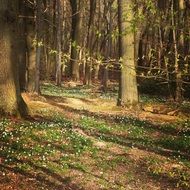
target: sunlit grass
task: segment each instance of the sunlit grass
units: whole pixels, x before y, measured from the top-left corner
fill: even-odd
[[[144,178],[148,181],[151,179],[162,182],[163,177],[169,181],[168,184],[183,189],[188,189],[190,186],[190,164],[189,159],[190,151],[190,121],[186,120],[170,124],[162,124],[156,125],[150,122],[129,116],[119,115],[114,115],[99,118],[98,115],[91,116],[78,112],[76,119],[74,113],[69,117],[65,117],[64,113],[58,111],[51,107],[35,109],[35,113],[41,117],[33,121],[13,121],[10,119],[0,119],[0,161],[1,173],[5,182],[11,180],[10,173],[10,167],[13,172],[29,176],[40,189],[59,189],[62,181],[69,185],[71,181],[77,181],[78,187],[84,187],[93,181],[97,188],[102,189],[125,189],[126,185],[136,183],[144,189],[149,188],[148,183],[143,182]],[[42,91],[46,95],[60,97],[67,97],[86,98],[90,97],[87,87],[70,89],[62,87],[56,87],[50,84],[45,84]],[[133,155],[133,151],[140,152],[139,155]],[[50,183],[51,185],[43,183],[41,181]],[[136,181],[137,175],[140,181]],[[22,189],[22,184],[18,189]],[[139,177],[143,174],[143,178]]]

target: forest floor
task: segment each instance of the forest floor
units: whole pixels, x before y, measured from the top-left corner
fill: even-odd
[[[143,96],[141,98],[142,109],[134,110],[116,107],[116,100],[117,94],[113,86],[105,95],[96,87],[89,88],[81,86],[76,86],[68,83],[63,87],[57,87],[49,83],[45,83],[42,87],[42,95],[38,96],[29,94],[22,94],[30,109],[31,118],[24,120],[20,120],[12,118],[0,118],[0,190],[7,190],[115,190],[175,190],[190,189],[190,132],[189,109],[190,105],[187,101],[180,105],[176,105],[162,98]]]

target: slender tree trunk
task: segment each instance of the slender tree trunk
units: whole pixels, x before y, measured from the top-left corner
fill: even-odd
[[[41,60],[42,44],[42,7],[43,3],[42,0],[36,0],[36,8],[37,6],[36,15],[36,64],[35,81],[35,87],[34,92],[38,94],[40,94],[40,64]]]
[[[185,4],[184,0],[178,0],[179,8],[178,28],[179,30],[179,38],[178,47],[179,45],[178,51],[178,55],[175,67],[176,71],[176,101],[181,102],[183,99],[183,91],[182,71],[183,67],[180,65],[184,65],[184,61],[185,57],[184,52],[184,14]],[[176,38],[175,39],[176,41]]]
[[[34,11],[32,7],[26,7],[26,17],[27,15],[28,19],[26,19],[26,32],[27,50],[27,79],[26,84],[28,93],[29,92],[34,92],[35,88],[35,82],[36,64],[36,49],[34,41],[35,41],[35,28],[34,15]]]
[[[91,58],[92,54],[92,35],[93,31],[91,31],[92,25],[94,21],[94,15],[96,8],[96,0],[90,0],[90,11],[89,15],[90,14],[88,22],[87,35],[86,47],[88,52],[88,56],[90,57],[86,57],[87,61],[86,62],[85,69],[85,73],[84,82],[83,80],[84,85],[91,85],[92,83],[92,62]],[[89,58],[90,60],[90,61],[88,60]]]
[[[80,48],[81,44],[81,30],[82,24],[81,20],[82,18],[81,16],[82,12],[82,8],[81,3],[82,5],[82,0],[70,0],[71,4],[72,12],[72,25],[71,38],[72,42],[71,47],[71,74],[72,78],[74,81],[78,81],[79,79],[79,69],[78,52],[78,48]]]
[[[23,2],[24,1],[19,1],[19,18],[18,22],[19,30],[18,49],[19,68],[19,76],[20,88],[22,92],[26,91],[26,54],[27,50],[26,39],[26,18],[24,16],[26,15],[25,6]]]
[[[172,32],[174,48],[174,59],[175,75],[176,84],[175,95],[175,100],[177,101],[181,101],[182,99],[182,78],[180,69],[179,64],[180,64],[179,61],[179,55],[178,46],[177,35],[177,31],[176,29],[177,25],[176,21],[177,22],[175,18],[175,11],[174,4],[174,0],[172,0],[171,12],[172,16],[171,20],[172,28]]]
[[[62,53],[62,31],[63,23],[62,19],[63,15],[62,10],[63,12],[62,7],[63,9],[62,4],[60,0],[57,0],[57,47],[56,64],[56,82],[57,86],[60,86],[61,85],[61,81],[62,75],[61,77],[62,72],[61,70],[62,66],[60,65],[62,65],[61,61]]]
[[[107,7],[108,5],[107,18],[107,33],[108,37],[107,42],[108,46],[107,44],[107,53],[106,58],[107,56],[108,60],[112,57],[112,47],[113,49],[112,44],[112,20],[111,22],[112,16],[112,3],[114,2],[109,1]],[[103,91],[106,92],[107,92],[108,84],[109,76],[109,72],[107,64],[109,64],[109,61],[108,63],[104,65],[103,72],[103,82],[102,80],[103,87]]]

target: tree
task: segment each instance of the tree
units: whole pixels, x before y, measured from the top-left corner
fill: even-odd
[[[36,59],[35,64],[36,62],[35,68],[36,66],[35,77],[35,85],[34,92],[38,94],[40,94],[40,65],[41,59],[42,43],[42,4],[43,4],[42,0],[36,0]]]
[[[61,81],[62,67],[61,59],[62,55],[62,41],[63,19],[63,7],[62,2],[61,0],[57,0],[56,9],[57,7],[57,24],[56,22],[57,28],[57,35],[56,33],[57,40],[56,42],[57,46],[56,63],[56,83],[59,87],[61,85]]]
[[[25,3],[26,11],[26,34],[27,48],[26,52],[27,56],[27,91],[32,92],[36,91],[35,90],[35,85],[36,67],[36,49],[34,41],[35,39],[35,20],[34,22],[35,15],[34,4],[34,0],[32,0],[31,3],[31,5],[28,1],[26,5]]]
[[[82,0],[70,0],[70,3],[72,11],[72,16],[71,39],[71,75],[73,80],[75,81],[79,80],[79,63],[77,59],[78,59],[78,48],[80,48],[81,42],[81,30],[82,22],[81,24],[82,18],[81,19],[82,9]]]
[[[133,18],[134,14],[133,9],[133,4],[132,0],[118,0],[118,11],[119,39],[119,56],[122,60],[121,67],[121,74],[118,105],[133,106],[137,104],[138,104],[138,94],[137,85],[136,74],[135,47],[135,30],[133,26]]]
[[[17,21],[18,7],[18,0],[0,0],[0,56],[0,112],[4,114],[16,115],[25,116],[27,113],[27,108],[21,96],[20,88],[19,83],[18,68],[18,64],[19,60],[18,59],[17,44],[18,34],[17,27],[18,19]]]
[[[90,0],[89,5],[90,8],[89,13],[89,17],[87,26],[87,30],[86,43],[85,45],[87,50],[86,55],[85,73],[84,82],[83,80],[84,85],[91,85],[92,81],[92,59],[91,59],[93,52],[93,37],[94,33],[93,26],[95,14],[96,8],[96,4],[97,4],[96,0]]]
[[[176,28],[175,17],[174,0],[172,0],[172,5],[171,9],[172,15],[172,26],[173,30],[172,30],[174,46],[175,64],[176,84],[175,97],[176,101],[181,102],[183,98],[183,91],[182,72],[182,66],[180,65],[184,65],[184,38],[184,25],[185,21],[184,19],[185,1],[183,0],[178,0],[178,17],[177,24],[179,32],[178,31],[179,39],[177,43],[177,33]]]
[[[19,80],[21,92],[27,91],[26,90],[26,68],[27,64],[26,59],[26,49],[27,45],[26,40],[26,20],[24,15],[26,15],[26,8],[24,3],[22,2],[24,1],[19,1],[19,18],[18,22],[19,30],[18,47],[19,63]]]

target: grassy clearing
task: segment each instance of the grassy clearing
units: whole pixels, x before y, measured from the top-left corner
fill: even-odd
[[[156,125],[150,122],[126,116],[113,115],[108,118],[93,116],[88,116],[83,113],[73,113],[68,117],[69,111],[65,112],[56,109],[47,104],[47,107],[37,108],[33,111],[40,117],[36,117],[31,121],[14,121],[10,119],[0,119],[0,189],[4,190],[12,188],[21,190],[30,189],[38,190],[45,189],[49,190],[70,189],[78,190],[81,189],[90,189],[94,190],[105,189],[121,190],[130,189],[134,190],[147,189],[190,189],[190,132],[190,121],[177,122],[172,124],[164,124]],[[83,99],[87,96],[79,89],[74,92],[65,88],[57,88],[45,86],[43,91],[45,95],[54,96],[60,91],[59,96],[61,97],[66,95],[78,98],[82,93]]]
[[[51,96],[64,97],[69,97],[82,98],[86,97],[85,98],[92,96],[89,93],[90,88],[88,87],[81,87],[83,86],[76,87],[78,86],[70,88],[62,87],[61,88],[54,85],[50,83],[46,83],[42,86],[42,90],[43,94]]]

